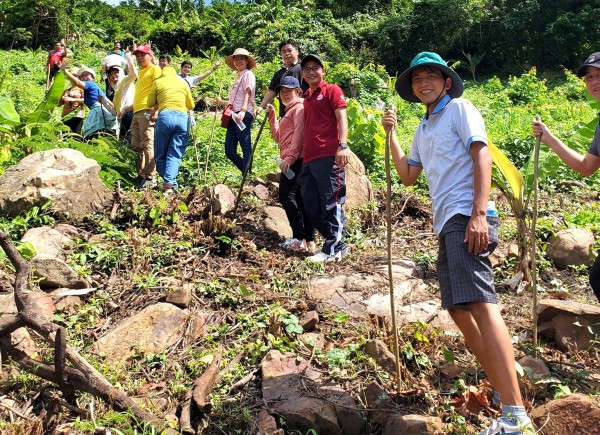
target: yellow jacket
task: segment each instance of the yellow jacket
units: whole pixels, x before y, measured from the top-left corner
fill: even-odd
[[[166,109],[177,110],[187,114],[188,109],[190,110],[194,108],[194,102],[188,84],[178,76],[173,67],[168,66],[163,68],[162,74],[153,84],[148,97],[148,103],[151,107],[158,103],[158,112]]]

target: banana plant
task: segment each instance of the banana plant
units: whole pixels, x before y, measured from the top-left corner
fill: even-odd
[[[22,117],[17,113],[14,104],[10,98],[4,95],[0,95],[0,143],[4,144],[0,149],[0,163],[10,160],[12,156],[11,147],[11,143],[18,138],[23,136],[30,137],[37,132],[38,129],[50,121],[53,112],[56,107],[65,87],[65,75],[60,71],[55,77],[52,85],[43,99],[33,112]]]
[[[522,280],[528,284],[531,282],[528,254],[530,250],[531,243],[535,243],[536,236],[528,232],[528,221],[531,217],[529,206],[534,184],[534,168],[533,145],[530,157],[522,168],[518,169],[490,140],[488,146],[494,163],[499,171],[493,171],[492,182],[503,194],[508,202],[517,222],[517,226],[519,246],[519,253],[516,265],[516,273],[522,272]],[[578,124],[575,133],[565,142],[569,147],[582,154],[586,153],[593,137],[595,128],[598,123],[598,117],[589,122]],[[543,143],[540,148],[538,163],[538,182],[555,175],[561,164],[560,158]],[[595,109],[600,109],[598,101],[590,102]]]

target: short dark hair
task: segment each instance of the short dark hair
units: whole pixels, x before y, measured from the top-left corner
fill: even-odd
[[[191,69],[193,66],[191,62],[192,61],[186,60],[185,60],[181,63],[180,68],[182,68],[186,65],[189,65]]]
[[[160,55],[159,58],[159,60],[164,59],[166,59],[169,64],[171,61],[171,57],[168,55]]]
[[[285,45],[292,45],[296,50],[300,50],[299,49],[298,43],[293,40],[289,39],[284,41],[283,41],[279,44],[278,48],[280,52]]]

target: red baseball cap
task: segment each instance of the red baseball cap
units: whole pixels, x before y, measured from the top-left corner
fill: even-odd
[[[149,46],[145,45],[140,45],[133,51],[133,55],[137,54],[138,53],[142,53],[150,55],[152,55],[152,51]]]

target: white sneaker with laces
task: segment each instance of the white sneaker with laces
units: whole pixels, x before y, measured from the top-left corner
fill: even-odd
[[[531,427],[531,421],[528,417],[526,420],[517,420],[517,419],[501,417],[501,418],[493,420],[489,427],[485,430],[480,432],[480,435],[518,435],[535,434],[535,430]]]

